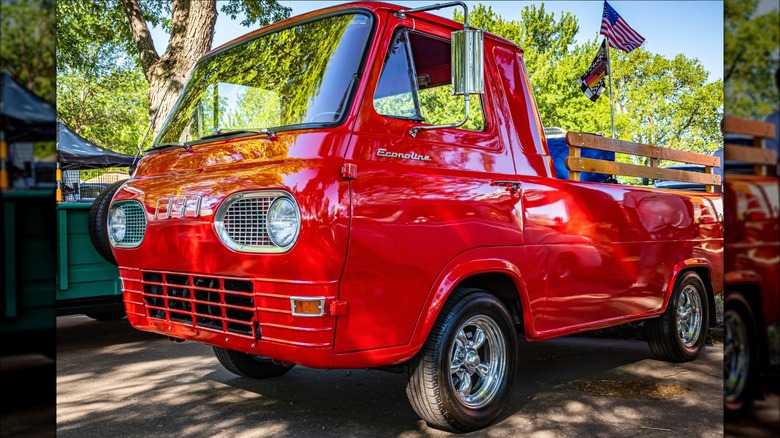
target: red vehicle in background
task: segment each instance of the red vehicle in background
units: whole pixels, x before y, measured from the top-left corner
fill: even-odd
[[[764,138],[774,136],[774,126],[770,124],[727,117],[723,125],[726,133],[725,168],[726,235],[724,324],[725,328],[724,355],[724,405],[728,415],[742,414],[749,410],[754,399],[762,398],[765,391],[780,392],[780,185],[776,172],[777,159],[773,150],[760,148]]]
[[[667,361],[690,361],[700,354],[714,310],[714,296],[722,291],[723,212],[721,195],[556,179],[521,52],[512,42],[424,12],[456,3],[407,10],[383,3],[368,2],[336,6],[270,25],[206,54],[199,62],[171,115],[130,179],[96,207],[96,224],[103,237],[102,251],[112,253],[119,265],[128,320],[135,328],[212,345],[221,364],[238,375],[259,379],[281,375],[297,364],[319,368],[405,367],[410,376],[407,392],[417,414],[436,427],[461,431],[478,429],[493,422],[509,399],[515,375],[518,332],[533,342],[644,319],[653,355]],[[676,152],[700,165],[718,166],[716,158]],[[720,184],[714,175],[696,174],[698,179]]]

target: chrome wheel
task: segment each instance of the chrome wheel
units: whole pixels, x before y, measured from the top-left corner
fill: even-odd
[[[495,397],[506,374],[507,354],[503,335],[497,323],[490,317],[483,315],[478,315],[469,319],[459,327],[454,338],[449,350],[450,366],[450,384],[453,391],[460,403],[469,408],[474,409],[480,408],[490,403]]]
[[[703,316],[702,303],[699,292],[692,286],[687,284],[681,292],[677,300],[676,313],[676,323],[678,336],[683,345],[689,348],[693,347],[698,340],[701,334],[702,320]]]
[[[725,331],[724,344],[724,396],[726,403],[733,402],[742,397],[746,386],[749,374],[750,358],[750,349],[747,328],[742,318],[738,312],[728,311],[724,318]]]

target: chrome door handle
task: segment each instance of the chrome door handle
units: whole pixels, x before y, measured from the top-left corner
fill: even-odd
[[[509,188],[512,192],[518,192],[520,189],[520,182],[516,181],[508,180],[493,180],[492,185],[505,187]]]

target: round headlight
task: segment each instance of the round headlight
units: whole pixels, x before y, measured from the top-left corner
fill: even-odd
[[[299,231],[300,225],[300,219],[297,207],[288,197],[278,197],[271,205],[267,214],[267,229],[271,242],[280,247],[287,247],[294,243]]]
[[[125,238],[127,221],[125,212],[122,206],[113,206],[109,212],[108,225],[108,229],[110,240],[113,242],[120,242]]]

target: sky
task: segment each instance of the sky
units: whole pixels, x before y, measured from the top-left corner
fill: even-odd
[[[709,73],[709,81],[723,78],[723,3],[719,1],[609,1],[611,5],[629,25],[645,38],[644,46],[649,52],[659,54],[670,59],[681,53],[691,59],[698,59]],[[577,18],[579,25],[578,42],[584,42],[597,37],[601,22],[603,1],[544,1],[545,10],[559,18],[563,12],[570,12]],[[234,20],[220,13],[217,19],[213,47],[217,47],[256,28],[239,26],[242,16]],[[541,5],[541,1],[466,1],[471,11],[477,3],[489,4],[494,11],[507,20],[519,20],[521,8],[530,4]],[[337,1],[279,1],[283,5],[291,8],[293,16],[343,2]],[[161,29],[152,29],[152,34],[158,53],[164,53],[167,37]],[[445,2],[442,0],[420,1],[407,1],[399,0],[391,3],[412,7]],[[451,18],[455,8],[448,8],[432,13]]]

